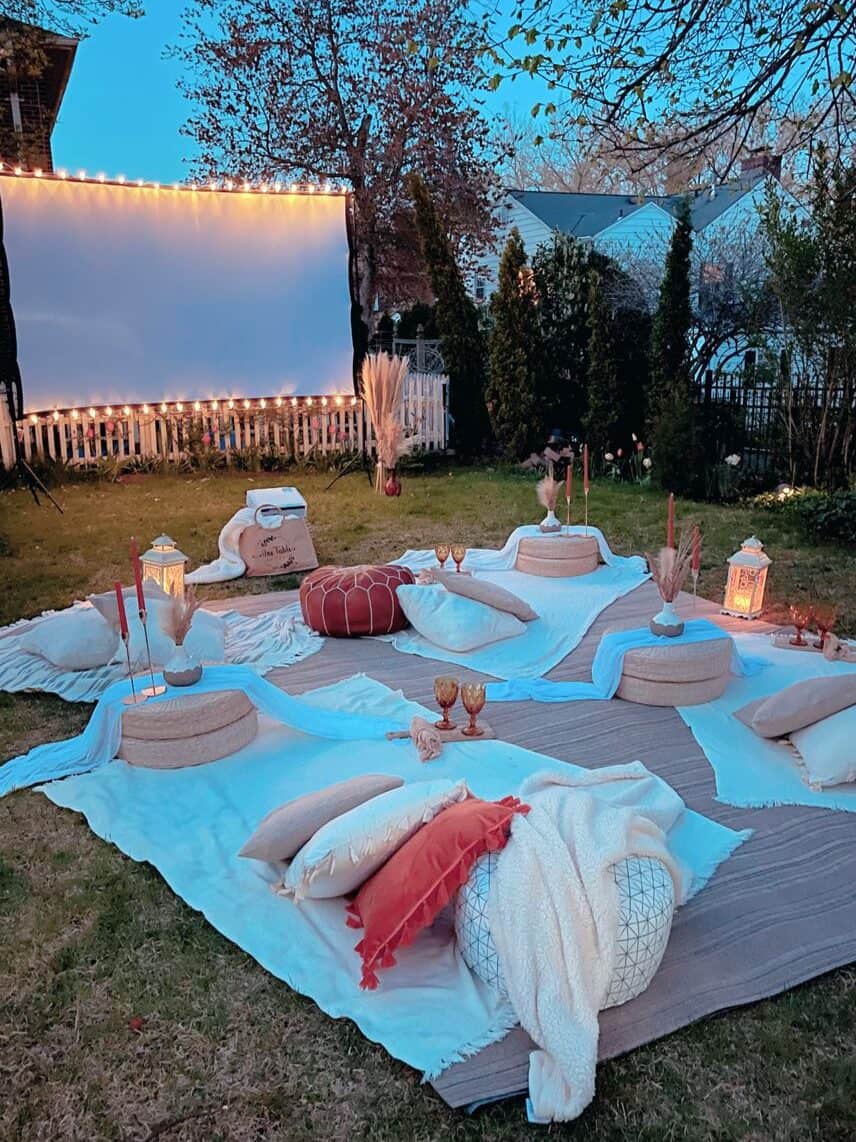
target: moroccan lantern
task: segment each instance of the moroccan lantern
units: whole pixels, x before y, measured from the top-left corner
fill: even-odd
[[[751,620],[757,618],[762,612],[767,573],[771,560],[763,549],[763,545],[757,537],[752,536],[743,542],[741,549],[728,559],[729,569],[724,602],[722,613]]]
[[[176,546],[174,542],[169,536],[162,534],[152,542],[152,547],[140,559],[144,580],[152,580],[167,594],[183,599],[185,591],[184,580],[185,565],[189,560]]]

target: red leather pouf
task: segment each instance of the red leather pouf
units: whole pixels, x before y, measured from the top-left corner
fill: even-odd
[[[414,574],[407,568],[397,565],[369,566],[345,567],[322,567],[309,574],[302,582],[299,595],[304,621],[316,632],[333,637],[352,637],[393,633],[409,625],[396,596],[396,588],[402,584],[414,584]]]

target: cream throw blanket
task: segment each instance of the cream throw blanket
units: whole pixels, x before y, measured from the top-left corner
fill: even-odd
[[[533,1122],[566,1121],[577,1117],[594,1097],[600,1009],[605,1001],[612,973],[618,926],[618,894],[611,870],[613,863],[636,855],[662,860],[674,878],[676,903],[683,903],[689,893],[690,872],[670,854],[667,834],[686,809],[678,794],[638,762],[592,771],[543,771],[523,782],[518,795],[532,807],[528,815],[515,818],[510,841],[500,856],[488,906],[491,929],[515,1014],[540,1049],[530,1054],[528,1115]]]

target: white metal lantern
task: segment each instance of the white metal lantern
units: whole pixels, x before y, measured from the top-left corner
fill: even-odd
[[[153,581],[167,594],[183,599],[185,591],[184,582],[185,565],[188,561],[187,557],[177,548],[174,542],[169,536],[162,534],[153,541],[151,549],[141,556],[143,579]]]
[[[741,549],[728,559],[729,569],[724,603],[722,613],[751,620],[757,618],[762,612],[767,573],[771,560],[763,549],[763,545],[757,537],[752,536],[743,542]]]

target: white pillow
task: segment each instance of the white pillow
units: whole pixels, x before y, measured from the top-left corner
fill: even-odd
[[[815,790],[844,783],[856,781],[856,706],[851,706],[812,725],[790,733],[790,741],[800,756],[806,782]]]
[[[106,665],[113,659],[119,641],[117,633],[95,608],[80,606],[59,613],[38,623],[21,637],[20,648],[26,652],[40,656],[59,668],[67,670],[85,670]]]
[[[208,612],[196,611],[184,643],[188,652],[200,662],[222,663],[225,657],[225,621],[217,616]],[[162,627],[168,620],[172,604],[167,600],[151,600],[147,612],[147,628],[152,664],[155,668],[163,667],[169,660],[175,649],[175,643]],[[148,668],[144,633],[138,614],[128,613],[129,649],[132,670],[143,670]],[[125,661],[124,650],[120,642],[115,661]]]
[[[464,780],[455,783],[446,778],[432,781],[413,783],[376,796],[327,823],[297,852],[283,879],[283,891],[298,901],[304,898],[326,899],[352,892],[365,882],[379,867],[425,823],[431,820],[443,809],[466,798],[468,791]]]
[[[526,625],[510,613],[498,610],[485,604],[448,591],[440,585],[411,585],[403,584],[396,589],[397,597],[406,616],[416,631],[429,641],[447,650],[455,652],[468,652],[498,641],[525,633]]]

